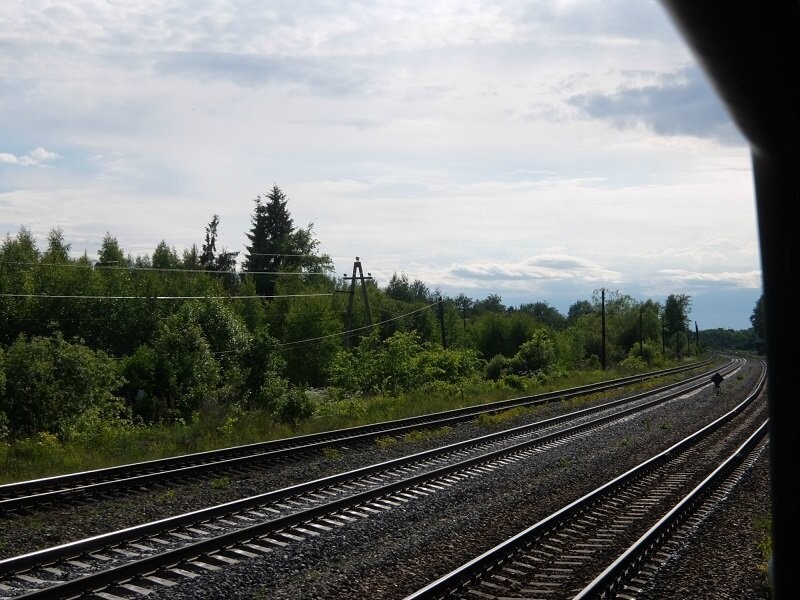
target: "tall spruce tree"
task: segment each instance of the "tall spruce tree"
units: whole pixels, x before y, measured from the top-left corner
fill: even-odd
[[[288,199],[278,186],[274,185],[271,191],[266,195],[265,202],[260,195],[256,197],[251,229],[247,236],[250,242],[246,249],[247,253],[243,266],[244,271],[250,273],[271,273],[280,272],[284,268],[298,263],[292,258],[300,258],[292,255],[299,253],[295,245],[294,224],[287,206]],[[261,275],[255,278],[256,291],[262,295],[271,295],[275,293],[276,275]]]
[[[246,248],[246,255],[243,265],[243,272],[267,274],[253,278],[258,295],[275,295],[277,276],[273,273],[288,272],[321,273],[332,270],[332,263],[329,256],[316,253],[320,242],[313,236],[313,224],[309,223],[306,228],[295,228],[291,215],[287,207],[288,198],[278,186],[274,185],[270,192],[264,197],[260,196],[256,197],[251,230],[246,234],[250,243]]]

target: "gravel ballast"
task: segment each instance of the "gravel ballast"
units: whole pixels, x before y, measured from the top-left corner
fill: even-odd
[[[272,552],[168,589],[157,590],[150,598],[273,598],[277,599],[402,598],[481,553],[586,492],[668,446],[735,406],[754,385],[761,367],[755,361],[725,381],[722,395],[716,396],[710,387],[690,398],[672,402],[582,438],[443,491]],[[407,446],[346,451],[337,457],[305,462],[231,479],[228,489],[216,489],[205,482],[167,488],[108,502],[114,509],[106,513],[101,506],[68,507],[17,519],[13,535],[6,528],[4,552],[18,553],[20,547],[34,548],[50,539],[66,539],[92,527],[102,530],[124,526],[276,488],[415,451],[487,431],[474,425],[454,428],[448,435]],[[659,584],[676,590],[674,598],[769,598],[757,544],[764,535],[758,524],[769,512],[769,485],[767,461],[763,456],[715,517],[733,526],[703,528],[706,536],[735,535],[738,539],[722,542],[712,538],[701,543],[715,549],[685,561],[677,558]],[[686,593],[703,569],[698,564],[714,564],[713,588],[707,596]],[[31,538],[30,519],[46,520],[48,526],[32,530],[47,533]],[[654,587],[651,598],[668,598]],[[61,510],[64,519],[53,519]]]

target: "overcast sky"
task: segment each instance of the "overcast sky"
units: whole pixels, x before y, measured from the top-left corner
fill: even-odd
[[[397,271],[452,296],[463,293],[478,300],[497,293],[507,305],[544,300],[563,312],[601,287],[661,303],[671,292],[692,296],[691,318],[701,328],[745,329],[762,288],[751,166],[747,147],[658,1],[629,0],[357,2],[234,0],[4,0],[0,5],[0,235],[28,227],[43,246],[48,230],[60,226],[74,253],[95,256],[104,233],[111,232],[129,254],[150,253],[162,239],[179,251],[201,241],[213,214],[220,215],[220,245],[242,251],[256,197],[276,184],[286,193],[296,226],[312,224],[322,252],[333,256],[338,274],[350,271],[356,255],[382,286]]]

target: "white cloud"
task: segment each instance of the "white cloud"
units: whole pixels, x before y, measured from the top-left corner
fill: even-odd
[[[216,0],[145,0],[134,3],[40,1],[0,4],[0,100],[5,116],[0,122],[0,154],[0,226],[13,233],[23,223],[43,237],[51,226],[61,225],[73,248],[90,250],[110,231],[128,251],[151,250],[162,238],[179,250],[199,241],[212,214],[220,214],[222,240],[228,248],[241,249],[255,197],[276,183],[286,192],[296,225],[313,222],[323,251],[341,258],[336,271],[348,272],[357,254],[384,284],[395,270],[450,290],[493,291],[513,299],[584,298],[603,282],[629,293],[672,293],[714,278],[749,287],[759,268],[749,154],[743,145],[722,144],[715,133],[729,126],[721,112],[692,112],[694,106],[711,106],[695,71],[683,71],[692,59],[658,3],[630,0],[413,2],[294,3]],[[693,120],[688,127],[663,99],[664,84],[670,84]],[[690,87],[682,90],[675,73],[689,73]],[[631,123],[625,111],[645,107]]]
[[[680,285],[688,289],[711,288],[725,287],[738,289],[743,288],[755,290],[759,290],[762,285],[761,271],[755,270],[744,272],[718,272],[714,273],[704,272],[694,272],[677,269],[664,269],[658,272],[675,285]]]
[[[12,164],[22,166],[44,166],[61,157],[57,153],[49,151],[40,146],[28,153],[18,156],[11,153],[0,153],[0,163]]]
[[[553,281],[570,280],[593,284],[598,282],[615,283],[621,281],[621,274],[602,267],[589,260],[567,255],[542,254],[519,263],[483,263],[457,264],[450,267],[445,274],[445,279],[472,280],[483,280],[503,284],[507,282],[521,281],[536,282],[543,280]]]

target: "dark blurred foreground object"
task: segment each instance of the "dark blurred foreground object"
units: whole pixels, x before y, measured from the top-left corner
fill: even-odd
[[[771,462],[773,557],[771,578],[775,600],[793,600],[800,597],[800,576],[798,515],[800,511],[800,497],[792,462],[799,456],[798,401],[790,386],[794,357],[790,323],[795,321],[797,302],[793,303],[789,286],[797,271],[794,254],[797,232],[792,210],[800,201],[800,164],[798,149],[798,116],[800,109],[798,90],[800,43],[800,0],[729,1],[661,0],[663,4],[696,56],[750,146],[753,164],[765,306]]]
[[[714,384],[717,395],[719,395],[720,391],[720,386],[724,379],[722,375],[721,376],[719,372],[715,372],[713,376],[712,375],[711,380]]]

